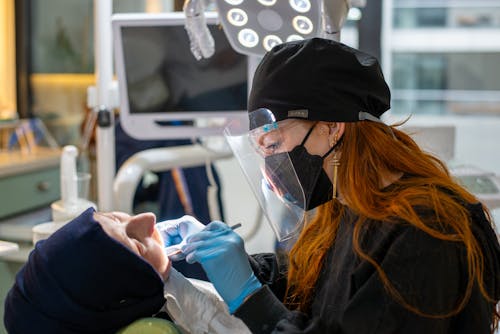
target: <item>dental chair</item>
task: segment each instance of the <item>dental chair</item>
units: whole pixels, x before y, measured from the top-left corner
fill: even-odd
[[[139,333],[144,334],[181,334],[180,330],[170,321],[164,319],[158,318],[143,318],[138,320],[137,320],[132,323],[119,331],[115,334],[135,334]]]

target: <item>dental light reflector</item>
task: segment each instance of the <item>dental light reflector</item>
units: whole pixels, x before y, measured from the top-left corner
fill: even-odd
[[[310,34],[313,30],[313,24],[310,19],[305,16],[297,16],[293,18],[292,24],[294,28],[297,32],[301,34],[306,35]]]
[[[311,8],[311,4],[309,0],[290,0],[290,4],[292,8],[296,11],[300,13],[307,13]]]
[[[278,36],[274,35],[269,35],[263,38],[263,46],[266,51],[269,51],[275,46],[282,43],[283,42]]]
[[[256,46],[259,42],[259,37],[257,33],[253,30],[249,28],[241,30],[238,34],[238,40],[240,44],[247,48],[252,48]]]
[[[227,14],[227,18],[229,22],[230,23],[235,26],[239,27],[245,25],[248,21],[248,17],[246,13],[246,12],[239,8],[234,8],[230,10],[229,10]]]
[[[259,3],[265,6],[274,6],[276,4],[277,0],[258,0]]]
[[[300,0],[250,0],[246,1],[232,0],[215,0],[220,15],[221,23],[231,45],[237,52],[247,55],[262,56],[273,47],[286,41],[300,40],[320,36],[322,27],[322,1]]]
[[[352,20],[359,21],[362,17],[362,13],[360,9],[355,7],[351,7],[348,13],[348,17],[346,17],[350,20]]]
[[[304,38],[302,36],[295,34],[291,34],[293,35],[288,36],[286,40],[287,42],[303,40]]]
[[[241,4],[242,2],[243,4],[243,0],[225,0],[225,1],[227,4],[236,6]]]

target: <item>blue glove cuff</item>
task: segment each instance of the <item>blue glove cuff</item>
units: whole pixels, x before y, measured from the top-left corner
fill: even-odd
[[[247,297],[257,290],[262,287],[262,284],[258,280],[254,274],[253,272],[243,286],[240,295],[235,298],[234,300],[230,301],[226,301],[227,304],[229,309],[230,314],[233,314],[239,307],[244,301]]]

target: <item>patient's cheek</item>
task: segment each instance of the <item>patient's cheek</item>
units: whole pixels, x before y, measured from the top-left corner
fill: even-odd
[[[155,250],[155,254],[154,265],[152,262],[152,264],[158,272],[159,272],[163,279],[165,279],[168,277],[172,264],[169,258],[168,258],[163,250],[163,247],[156,247]]]
[[[164,243],[163,239],[161,235],[155,227],[153,234],[152,233],[152,238],[156,241],[163,247]]]
[[[158,258],[159,266],[162,268],[157,268],[157,269],[165,280],[168,276],[172,264],[170,260],[166,255],[164,251],[164,243],[160,233],[155,229],[153,233],[152,237],[157,243],[156,251]]]

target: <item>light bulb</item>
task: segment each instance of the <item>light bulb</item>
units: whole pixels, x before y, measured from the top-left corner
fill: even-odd
[[[228,11],[227,16],[228,21],[233,25],[239,27],[245,25],[248,21],[248,16],[244,10],[237,8],[233,8]]]
[[[254,30],[246,28],[248,29],[242,29],[238,34],[238,41],[244,46],[248,48],[251,48],[256,46],[259,42],[259,36]]]
[[[271,6],[275,5],[277,0],[258,0],[259,3],[265,6]]]
[[[291,34],[293,35],[288,36],[286,40],[287,42],[298,41],[305,39],[303,38],[305,37],[295,34]]]
[[[292,23],[293,26],[296,31],[300,33],[305,35],[310,34],[313,30],[314,27],[312,22],[308,17],[304,16],[297,16],[293,18]]]
[[[274,35],[268,35],[264,37],[263,42],[263,46],[266,51],[269,51],[275,46],[282,43],[282,41],[278,36]]]
[[[239,5],[244,1],[242,0],[226,0],[224,1],[230,5]]]
[[[362,15],[362,13],[360,9],[355,7],[353,7],[349,9],[347,18],[350,20],[355,20],[357,21],[361,19]]]
[[[301,13],[305,13],[309,11],[311,8],[311,4],[309,0],[291,0],[289,1],[292,8],[296,11]]]

